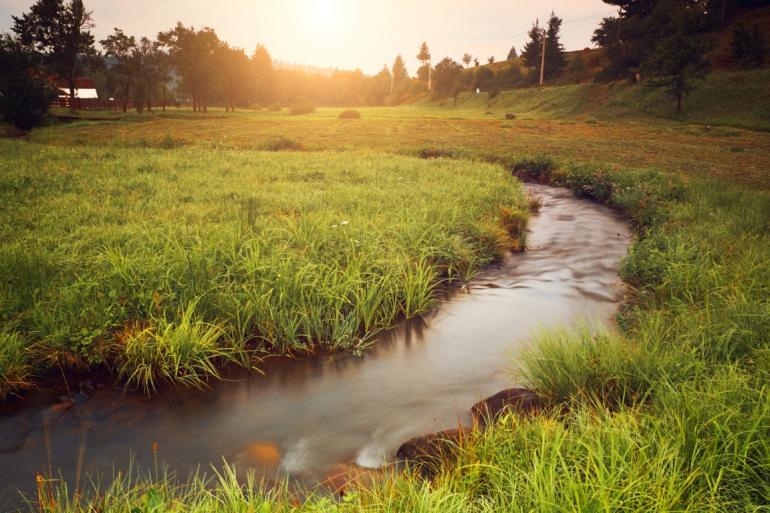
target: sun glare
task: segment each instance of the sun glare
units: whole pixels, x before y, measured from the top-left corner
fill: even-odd
[[[306,0],[308,5],[307,12],[310,19],[308,21],[315,24],[319,29],[333,29],[338,27],[343,14],[340,0]]]

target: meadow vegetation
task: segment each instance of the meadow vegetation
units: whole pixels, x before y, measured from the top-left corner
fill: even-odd
[[[437,298],[435,289],[448,279],[463,279],[516,243],[528,205],[510,173],[570,188],[579,196],[607,204],[629,215],[637,234],[620,272],[630,289],[613,330],[596,335],[568,331],[543,334],[517,373],[551,404],[549,411],[534,417],[506,416],[487,432],[471,434],[436,479],[429,483],[408,472],[382,479],[339,500],[323,495],[295,497],[250,479],[238,482],[229,467],[187,481],[159,473],[122,475],[112,484],[72,498],[62,488],[42,487],[42,511],[340,511],[490,512],[495,511],[763,511],[770,496],[770,215],[770,136],[762,132],[623,117],[531,116],[508,103],[487,119],[487,106],[362,108],[359,122],[338,121],[339,109],[319,109],[312,115],[241,112],[215,120],[183,115],[141,121],[85,122],[37,130],[25,141],[2,141],[2,290],[4,384],[27,380],[42,368],[66,362],[106,362],[131,382],[180,381],[214,373],[222,361],[246,361],[255,347],[278,352],[324,347],[360,350],[376,331],[398,319],[427,310]],[[261,152],[267,138],[283,136],[314,152]],[[162,150],[163,137],[180,142]],[[516,120],[503,120],[505,112],[516,112]]]
[[[249,365],[251,353],[286,354],[324,349],[362,350],[376,333],[403,318],[423,313],[435,303],[439,289],[448,282],[467,279],[473,272],[516,246],[528,212],[521,188],[501,168],[458,161],[435,162],[370,152],[297,154],[245,151],[76,148],[64,151],[59,147],[2,141],[0,285],[0,318],[7,326],[2,333],[3,396],[51,369],[109,366],[131,384],[150,389],[160,380],[200,386],[207,376],[217,376],[217,365],[230,360]]]
[[[522,370],[531,385],[553,406],[549,411],[533,417],[504,416],[490,430],[469,433],[457,449],[457,460],[448,463],[432,482],[409,472],[391,475],[336,500],[322,494],[298,500],[284,489],[269,489],[250,477],[238,483],[227,465],[205,479],[199,475],[182,482],[172,477],[145,475],[122,476],[88,502],[68,499],[63,489],[46,489],[53,511],[86,511],[97,503],[102,511],[127,511],[153,502],[162,511],[393,511],[443,512],[548,511],[764,511],[770,491],[770,281],[769,193],[709,180],[683,186],[668,174],[646,170],[612,170],[600,165],[570,166],[547,161],[529,167],[534,173],[547,172],[550,181],[630,212],[650,212],[635,219],[639,236],[624,262],[622,274],[633,290],[618,317],[618,331],[595,334],[567,331],[543,335],[527,358]]]

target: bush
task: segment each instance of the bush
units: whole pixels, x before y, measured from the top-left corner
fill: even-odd
[[[297,115],[310,114],[315,112],[315,106],[309,102],[304,101],[302,102],[298,102],[290,106],[290,115]]]
[[[505,119],[509,120],[513,120],[516,119],[516,115],[512,113],[506,113],[505,115]]]
[[[344,110],[339,114],[338,119],[360,119],[361,117],[360,113],[358,111],[354,110]]]
[[[301,149],[301,144],[294,140],[284,136],[280,136],[266,142],[261,148],[262,149],[268,151],[297,151]]]
[[[544,156],[538,156],[533,158],[520,160],[514,163],[512,171],[517,175],[525,174],[532,178],[542,179],[546,180],[550,179],[551,173],[556,167],[556,163],[548,157]]]

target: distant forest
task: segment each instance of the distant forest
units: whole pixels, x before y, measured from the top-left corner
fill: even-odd
[[[455,97],[468,90],[493,95],[503,89],[596,80],[632,80],[667,89],[681,106],[682,97],[692,89],[709,67],[720,64],[743,67],[762,66],[766,59],[766,22],[736,22],[745,12],[768,5],[768,0],[604,0],[619,9],[616,16],[602,19],[592,38],[598,49],[566,52],[560,41],[562,21],[555,12],[543,23],[536,19],[529,31],[528,39],[518,52],[515,47],[499,62],[492,56],[480,58],[467,53],[459,58],[434,59],[426,41],[416,49],[420,66],[415,76],[410,76],[401,55],[375,75],[367,76],[359,70],[322,73],[297,67],[276,66],[267,48],[261,45],[247,52],[222,40],[213,28],[178,25],[158,33],[155,39],[137,38],[118,28],[98,43],[92,34],[93,16],[81,0],[38,0],[24,13],[13,17],[12,33],[0,36],[0,66],[7,71],[0,83],[0,107],[5,114],[23,105],[34,116],[32,105],[50,103],[52,76],[74,96],[78,77],[92,77],[101,98],[113,98],[121,110],[139,110],[183,104],[205,113],[210,105],[224,106],[228,110],[250,107],[275,108],[300,102],[317,105],[395,105],[426,96]],[[715,58],[715,48],[723,49]]]

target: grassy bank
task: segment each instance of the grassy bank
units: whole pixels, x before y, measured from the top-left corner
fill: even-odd
[[[538,119],[571,117],[596,118],[600,120],[646,120],[661,119],[696,124],[744,128],[755,130],[770,131],[770,100],[765,92],[770,75],[770,68],[750,71],[721,71],[709,73],[704,80],[696,82],[694,91],[685,97],[683,112],[677,112],[675,101],[661,89],[651,89],[642,84],[634,85],[622,82],[606,83],[586,83],[538,88],[504,90],[492,98],[486,93],[479,95],[465,93],[458,98],[456,108],[463,109],[508,111],[520,117]],[[445,109],[454,106],[453,99],[424,101],[425,106]]]
[[[464,278],[517,244],[527,211],[520,187],[498,167],[455,161],[429,161],[364,152],[305,154],[184,150],[61,148],[2,141],[0,195],[0,295],[2,396],[33,382],[35,377],[54,369],[107,365],[130,383],[151,388],[160,380],[198,385],[224,361],[248,362],[251,351],[279,354],[325,349],[361,350],[378,331],[400,319],[424,312],[434,305],[437,288],[448,281]]]

